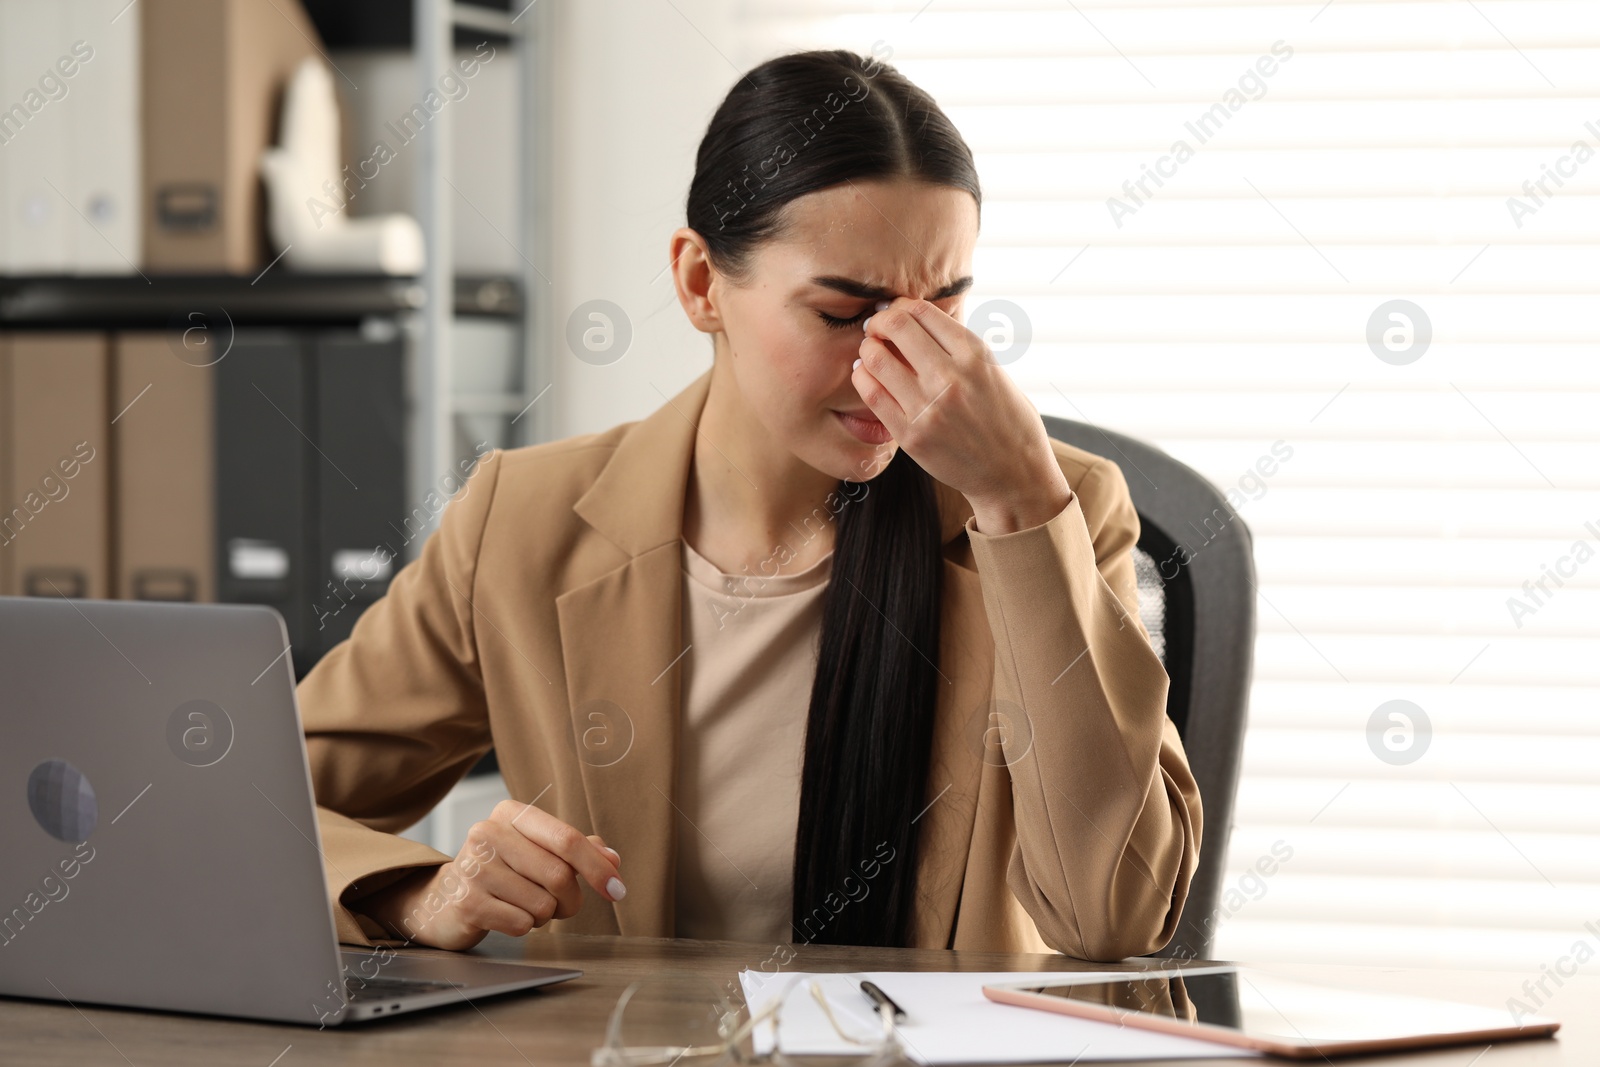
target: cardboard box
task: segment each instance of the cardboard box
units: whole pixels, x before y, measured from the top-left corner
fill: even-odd
[[[258,169],[261,152],[275,141],[283,90],[299,62],[322,51],[317,32],[298,0],[142,0],[143,251],[147,271],[256,273],[272,259],[265,254],[264,201]]]

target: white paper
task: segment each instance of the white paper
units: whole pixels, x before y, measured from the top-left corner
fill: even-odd
[[[1098,1062],[1164,1058],[1235,1058],[1259,1055],[1244,1049],[989,1001],[982,993],[982,986],[1070,977],[1081,980],[1080,972],[939,972],[779,973],[745,970],[739,975],[745,999],[753,1013],[759,1013],[771,1000],[788,992],[780,1019],[782,1049],[790,1055],[846,1055],[864,1050],[840,1036],[814,999],[801,987],[809,979],[817,978],[840,1025],[863,1039],[882,1032],[876,1012],[858,986],[863,979],[876,983],[908,1016],[896,1027],[910,1057],[920,1064]],[[763,1025],[754,1033],[755,1051],[762,1055],[773,1050],[773,1028]]]

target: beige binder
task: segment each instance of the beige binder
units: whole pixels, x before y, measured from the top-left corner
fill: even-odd
[[[10,383],[9,334],[0,332],[0,517],[8,513],[15,502],[11,489],[10,469],[12,465],[12,439],[10,431],[11,388]],[[14,595],[12,568],[14,553],[10,551],[9,538],[2,520],[0,519],[0,596]]]
[[[113,337],[113,365],[115,476],[115,595],[122,599],[213,601],[214,460],[213,421],[213,369],[179,359],[168,344],[168,334],[122,333]]]
[[[109,493],[111,464],[107,384],[107,350],[105,335],[72,333],[13,333],[9,345],[9,387],[5,392],[10,445],[7,451],[9,487],[0,516],[0,553],[10,553],[10,591],[22,595],[107,597],[109,593]]]

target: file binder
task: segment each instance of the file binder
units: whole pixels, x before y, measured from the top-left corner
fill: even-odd
[[[322,654],[349,635],[360,613],[386,592],[391,577],[402,565],[408,548],[404,526],[405,469],[403,353],[400,341],[370,341],[354,333],[317,334],[311,342],[316,371],[317,443],[323,454],[318,457],[318,569],[312,596],[313,630],[317,647]]]
[[[72,99],[79,77],[66,77],[55,65],[64,56],[72,63],[68,5],[27,0],[0,0],[0,165],[5,231],[0,233],[0,273],[63,273],[71,268],[69,216],[72,207],[66,198],[70,160],[72,107],[81,101]]]
[[[215,545],[217,597],[221,601],[268,604],[284,615],[297,677],[316,659],[308,640],[312,504],[310,461],[316,458],[309,435],[314,429],[305,356],[300,338],[287,331],[239,330],[228,353],[215,364]]]
[[[69,11],[70,39],[92,47],[94,55],[71,80],[71,97],[63,103],[69,106],[70,163],[61,186],[74,208],[66,214],[72,270],[81,274],[133,274],[142,262],[140,214],[140,31],[144,5],[121,0],[73,0],[67,4],[53,4]]]
[[[213,367],[197,366],[179,358],[169,347],[167,334],[122,334],[114,340],[115,433],[116,596],[125,599],[208,601],[213,599],[214,480]]]
[[[8,425],[9,496],[0,523],[0,553],[11,554],[11,592],[20,595],[103,597],[109,595],[109,495],[111,466],[107,382],[107,348],[104,334],[12,333],[9,346]]]

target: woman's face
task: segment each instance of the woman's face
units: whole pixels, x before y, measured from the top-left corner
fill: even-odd
[[[815,191],[787,205],[788,233],[761,245],[751,258],[752,275],[737,287],[719,274],[712,279],[709,297],[720,321],[730,367],[746,405],[776,441],[808,465],[835,478],[863,481],[874,477],[890,462],[897,447],[857,392],[850,378],[863,335],[862,323],[877,303],[906,295],[929,300],[960,321],[978,229],[978,208],[965,190],[913,181],[862,181]]]

